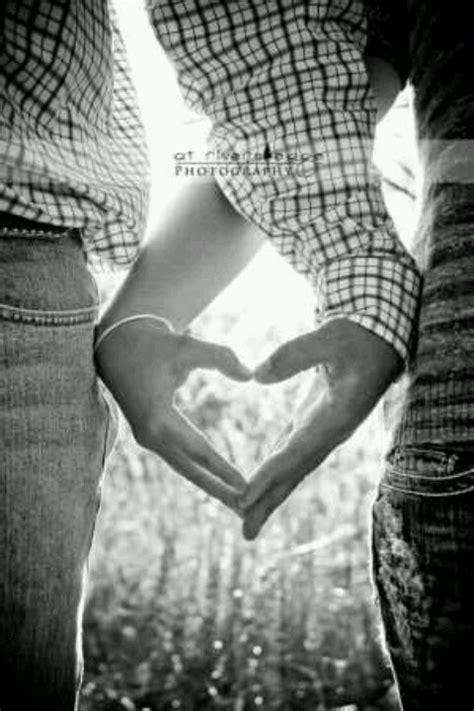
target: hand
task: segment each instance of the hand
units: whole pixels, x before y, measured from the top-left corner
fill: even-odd
[[[322,384],[318,384],[312,402],[306,402],[292,428],[288,438],[256,471],[241,501],[245,513],[243,528],[244,538],[254,540],[265,522],[303,479],[318,466],[335,447],[349,437],[370,412],[393,379],[400,373],[402,364],[400,358],[388,343],[368,330],[346,319],[341,318],[330,321],[315,331],[303,335],[283,345],[255,370],[254,377],[258,382],[270,384],[282,381],[301,371],[317,366],[323,366]]]
[[[174,405],[174,393],[184,382],[192,370],[197,368],[214,369],[235,380],[244,381],[251,379],[252,374],[230,349],[173,332],[167,326],[150,321],[135,321],[118,328],[105,339],[96,350],[96,362],[99,374],[117,401],[130,425],[137,442],[144,447],[158,454],[183,476],[240,514],[238,499],[248,483],[235,468],[213,448],[210,443]]]

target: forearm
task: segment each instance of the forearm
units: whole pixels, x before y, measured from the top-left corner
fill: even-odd
[[[152,231],[145,243],[137,261],[113,300],[106,310],[99,325],[99,332],[110,324],[130,315],[142,313],[152,313],[170,320],[178,330],[185,328],[195,317],[201,313],[253,258],[263,244],[263,239],[258,230],[233,209],[215,183],[206,181],[193,183],[185,187],[170,208],[158,227]]]

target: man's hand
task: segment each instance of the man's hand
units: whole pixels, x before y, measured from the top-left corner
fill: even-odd
[[[286,441],[257,469],[241,502],[245,512],[243,531],[245,539],[254,539],[267,519],[305,477],[317,467],[336,446],[349,437],[370,412],[388,386],[401,371],[401,359],[388,343],[366,329],[346,319],[340,318],[329,322],[318,329],[284,344],[256,369],[254,376],[258,382],[270,384],[282,381],[300,372],[316,366],[322,366],[324,375],[312,403],[306,402]]]
[[[118,328],[101,342],[96,352],[96,362],[99,374],[117,401],[130,425],[138,444],[157,453],[177,471],[205,491],[239,513],[238,498],[245,491],[246,481],[232,465],[216,451],[202,433],[194,427],[174,405],[175,392],[184,382],[192,370],[197,368],[214,369],[235,380],[244,381],[251,379],[252,374],[229,348],[175,333],[165,326],[151,321],[133,322]]]

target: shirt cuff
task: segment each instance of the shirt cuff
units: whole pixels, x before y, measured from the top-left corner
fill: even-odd
[[[413,259],[406,253],[396,256],[381,252],[373,252],[369,255],[352,255],[330,262],[319,272],[316,284],[316,293],[319,318],[325,320],[344,317],[366,328],[387,341],[398,353],[407,366],[412,355],[415,340],[421,285],[421,276]]]

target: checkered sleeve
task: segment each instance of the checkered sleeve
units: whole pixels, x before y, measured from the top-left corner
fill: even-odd
[[[80,229],[89,264],[99,267],[128,266],[136,257],[147,219],[150,175],[147,145],[125,47],[111,0],[71,0],[60,2],[49,0],[2,0],[0,12],[0,211],[48,225]]]
[[[282,255],[314,284],[319,319],[346,317],[376,333],[390,343],[405,361],[408,357],[416,315],[420,280],[415,264],[401,245],[383,202],[378,178],[371,166],[372,141],[375,130],[375,107],[363,60],[366,37],[366,17],[360,0],[319,0],[315,2],[288,0],[257,0],[222,3],[211,0],[148,1],[153,27],[175,66],[184,97],[192,109],[205,113],[212,121],[209,153],[215,160],[215,176],[226,196],[238,211],[264,231]]]

